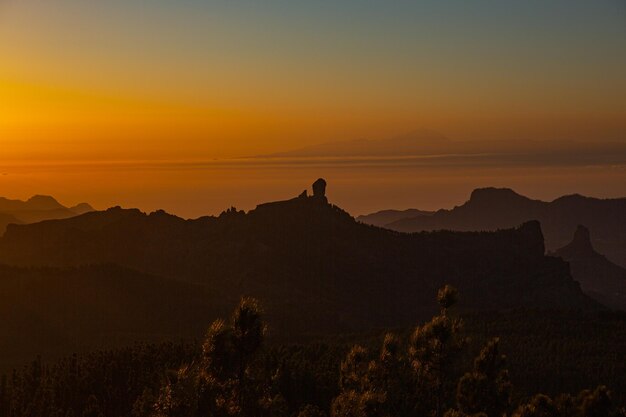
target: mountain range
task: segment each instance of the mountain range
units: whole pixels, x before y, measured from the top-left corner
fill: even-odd
[[[71,217],[95,210],[88,203],[82,203],[72,207],[66,207],[61,204],[51,196],[36,195],[25,201],[8,199],[0,196],[0,235],[3,234],[8,224],[23,224],[34,223],[46,220],[55,219],[62,219]]]
[[[487,231],[513,227],[527,221],[534,220],[540,221],[547,249],[553,251],[566,245],[570,241],[572,232],[579,225],[584,225],[591,231],[592,241],[595,248],[613,262],[626,267],[626,198],[610,199],[600,199],[582,196],[577,194],[560,197],[550,202],[531,199],[506,188],[481,188],[473,191],[468,201],[451,209],[441,209],[429,215],[408,216],[385,223],[382,227],[401,232],[413,232],[443,230],[472,231]],[[381,225],[389,215],[384,211],[357,218],[365,223]]]
[[[389,209],[387,210],[382,210],[371,214],[358,216],[357,220],[364,223],[385,228],[388,225],[404,219],[425,216],[431,216],[436,212],[413,209],[399,210]]]
[[[552,255],[560,257],[570,263],[572,275],[581,285],[582,290],[606,306],[626,311],[626,270],[610,261],[604,256],[597,252],[593,247],[589,231],[585,226],[579,225],[571,242],[567,245],[553,252]]]
[[[0,263],[7,265],[0,270],[0,292],[3,296],[0,323],[19,323],[18,330],[5,329],[7,334],[18,334],[12,351],[30,352],[41,347],[41,334],[64,345],[84,348],[97,339],[105,346],[117,340],[151,339],[175,335],[199,338],[209,319],[228,309],[244,294],[261,299],[272,327],[269,332],[288,339],[311,335],[413,325],[438,309],[432,295],[444,284],[455,285],[463,295],[459,305],[462,310],[484,311],[521,308],[575,309],[595,311],[604,307],[584,294],[571,276],[566,261],[546,255],[541,228],[535,220],[513,228],[491,232],[436,232],[405,234],[360,223],[343,210],[331,204],[319,192],[309,197],[304,193],[290,200],[262,204],[247,213],[230,208],[219,216],[187,220],[159,211],[149,214],[117,207],[64,219],[49,220],[33,224],[10,224],[0,242]]]

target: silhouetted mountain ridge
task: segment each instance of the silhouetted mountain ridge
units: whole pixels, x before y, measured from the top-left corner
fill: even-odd
[[[414,323],[418,318],[430,315],[435,307],[430,295],[445,282],[457,286],[464,295],[462,306],[469,309],[532,307],[594,308],[595,304],[584,295],[569,275],[567,264],[558,259],[546,257],[540,226],[537,222],[529,222],[518,228],[491,232],[447,232],[403,234],[358,223],[346,212],[328,203],[323,195],[308,196],[303,192],[299,197],[286,201],[263,204],[247,213],[231,209],[219,216],[185,220],[162,211],[146,214],[134,209],[113,208],[103,212],[93,212],[65,220],[52,220],[30,225],[10,225],[0,243],[0,261],[11,265],[72,267],[88,264],[113,263],[147,273],[203,285],[212,290],[235,297],[248,293],[261,298],[275,317],[274,323],[287,329],[306,328],[311,331],[328,331]]]
[[[489,187],[485,188],[479,188],[472,191],[468,204],[478,205],[479,206],[497,204],[526,204],[530,206],[536,202],[524,196],[523,196],[508,188],[502,188]]]
[[[61,204],[53,197],[44,195],[36,195],[25,201],[8,199],[0,196],[0,235],[4,232],[7,226],[12,223],[16,224],[31,223],[52,219],[63,219],[86,213],[94,210],[88,203],[82,203],[70,208],[66,207]]]
[[[585,224],[592,232],[594,246],[615,263],[626,266],[626,199],[601,199],[586,197],[576,194],[561,197],[549,202],[531,199],[521,195],[510,189],[483,188],[474,190],[466,203],[448,210],[442,209],[429,216],[418,216],[401,219],[383,226],[393,230],[407,232],[446,230],[472,231],[477,230],[494,230],[513,227],[527,221],[534,220],[540,221],[545,238],[546,246],[551,251],[563,246],[569,242],[571,232],[579,224]]]
[[[4,329],[4,334],[20,340],[17,351],[5,346],[6,359],[41,349],[56,352],[68,347],[84,348],[104,339],[104,345],[170,336],[200,337],[204,326],[244,295],[257,296],[265,306],[272,333],[288,340],[314,335],[413,325],[439,308],[432,296],[444,283],[460,288],[462,310],[498,310],[518,308],[596,310],[603,308],[585,295],[570,275],[566,261],[546,255],[539,222],[527,222],[518,227],[494,232],[430,232],[406,234],[360,223],[339,207],[329,204],[323,192],[325,182],[318,181],[312,197],[304,192],[294,199],[263,204],[247,213],[231,208],[219,215],[186,220],[160,210],[149,214],[119,207],[69,218],[26,225],[10,225],[0,241],[0,262],[11,266],[0,267],[0,324],[20,323],[18,327]],[[27,343],[30,338],[35,343],[49,342],[43,347]]]
[[[420,216],[428,216],[434,214],[434,212],[415,209],[407,209],[405,210],[382,210],[371,214],[358,216],[357,220],[364,223],[376,226],[383,227],[388,224],[402,219]]]
[[[593,247],[589,230],[584,226],[578,225],[572,241],[567,245],[555,251],[553,256],[559,256],[570,263],[572,275],[578,281],[585,292],[600,302],[610,307],[626,311],[626,270],[611,262],[604,256],[596,251]]]
[[[604,257],[594,250],[591,241],[590,232],[585,226],[579,225],[574,234],[572,241],[567,245],[555,251],[555,255],[570,259],[575,257],[596,258]]]

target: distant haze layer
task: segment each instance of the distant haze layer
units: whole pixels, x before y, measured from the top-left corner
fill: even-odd
[[[82,0],[0,0],[0,195],[23,199],[35,194],[53,195],[70,204],[87,201],[102,209],[117,204],[149,210],[163,208],[183,216],[214,214],[231,205],[248,210],[262,200],[287,198],[320,175],[331,181],[330,198],[356,215],[390,207],[436,209],[465,201],[472,189],[485,186],[510,187],[530,197],[548,199],[576,192],[603,198],[623,195],[626,133],[626,3],[622,0],[489,1],[485,0],[314,1]],[[418,128],[435,129],[461,142],[452,142],[437,134],[397,139],[391,143],[353,140],[386,138]],[[576,141],[572,148],[562,140]]]
[[[471,164],[472,159],[451,158],[420,159],[330,159],[326,158],[219,160],[199,162],[169,162],[159,161],[76,163],[39,163],[1,164],[0,187],[6,197],[25,199],[34,194],[49,194],[72,205],[86,200],[99,209],[117,205],[151,211],[161,208],[184,217],[194,217],[218,213],[232,205],[240,209],[252,209],[260,202],[290,198],[301,190],[302,186],[319,177],[325,177],[331,185],[328,190],[329,200],[356,215],[387,208],[417,208],[427,210],[451,207],[466,200],[474,188],[490,186],[511,188],[533,198],[550,200],[566,194],[578,193],[598,197],[623,197],[626,193],[626,167],[622,165],[561,165],[557,166],[491,163]]]

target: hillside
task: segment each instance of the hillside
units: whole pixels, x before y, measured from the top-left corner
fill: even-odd
[[[93,264],[112,263],[150,274],[203,285],[210,290],[235,298],[244,294],[259,297],[267,307],[275,325],[284,334],[326,332],[410,324],[431,314],[436,309],[431,294],[445,282],[456,286],[464,295],[461,306],[467,309],[495,309],[523,307],[596,308],[596,304],[585,296],[569,274],[567,264],[560,259],[544,256],[543,237],[538,223],[531,222],[514,229],[480,233],[447,232],[403,234],[358,223],[349,214],[327,202],[324,196],[303,196],[290,200],[260,205],[248,213],[228,210],[220,216],[186,220],[159,211],[148,215],[136,210],[113,208],[103,212],[93,212],[69,219],[48,221],[29,225],[10,225],[0,243],[0,262],[11,265],[69,267]]]
[[[389,224],[403,219],[424,216],[429,216],[435,213],[434,212],[424,211],[416,209],[396,210],[389,209],[391,210],[384,210],[365,215],[358,216],[356,220],[366,224],[382,227],[384,227]]]
[[[11,214],[1,213],[0,211],[0,236],[6,229],[7,225],[12,224],[20,224],[23,222]]]
[[[52,197],[48,196],[36,195],[25,201],[8,199],[0,196],[0,235],[2,235],[9,224],[15,224],[34,223],[46,220],[55,219],[64,219],[86,213],[94,210],[88,203],[82,203],[72,207],[65,207]]]
[[[572,276],[580,283],[583,291],[605,305],[617,309],[626,310],[626,270],[613,263],[594,249],[592,245],[589,230],[583,226],[578,226],[571,243],[555,251],[553,255],[562,258],[570,263]]]
[[[206,329],[207,324],[225,311],[220,309],[217,300],[228,302],[221,295],[208,291],[201,286],[156,277],[113,265],[88,266],[75,268],[21,268],[0,266],[0,332],[3,336],[0,340],[0,371],[18,365],[40,354],[49,359],[74,352],[125,346],[138,341],[161,341],[182,338],[200,337]]]
[[[485,188],[474,190],[466,203],[449,210],[440,210],[431,216],[419,216],[406,218],[384,225],[389,229],[406,232],[441,230],[475,231],[482,230],[495,230],[503,228],[510,228],[531,220],[539,220],[545,239],[546,247],[550,250],[555,250],[567,244],[571,237],[571,233],[579,224],[583,224],[590,229],[593,237],[592,244],[613,262],[626,267],[626,198],[616,199],[599,199],[575,195],[563,196],[551,202],[530,199],[509,189]]]

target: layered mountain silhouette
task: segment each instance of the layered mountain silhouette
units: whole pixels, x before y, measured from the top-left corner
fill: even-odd
[[[415,209],[397,210],[390,209],[380,211],[366,215],[361,215],[357,217],[357,221],[376,226],[382,227],[403,219],[432,215],[436,212]]]
[[[0,269],[0,323],[10,327],[2,331],[22,342],[1,349],[9,349],[6,358],[40,349],[41,336],[51,341],[42,349],[83,348],[98,340],[102,347],[120,340],[154,339],[175,335],[199,338],[208,322],[228,310],[243,294],[258,297],[266,308],[271,333],[292,339],[310,335],[412,325],[437,311],[433,296],[444,283],[456,286],[462,294],[461,310],[485,310],[533,308],[598,310],[601,305],[585,295],[570,275],[567,262],[546,255],[539,222],[532,221],[515,228],[493,232],[439,232],[406,234],[362,224],[338,207],[328,203],[323,179],[315,183],[313,196],[305,192],[290,200],[262,204],[247,213],[230,208],[219,216],[187,220],[159,211],[149,214],[117,207],[70,218],[25,225],[10,224],[0,242],[0,263],[8,265]]]
[[[258,292],[276,295],[316,294],[314,298],[330,299],[329,294],[336,294],[339,305],[362,301],[363,313],[369,316],[404,311],[411,317],[424,306],[419,301],[432,299],[432,292],[445,282],[457,285],[466,296],[465,305],[486,308],[524,305],[528,302],[540,305],[542,296],[528,293],[540,289],[527,286],[527,290],[507,294],[508,287],[524,286],[522,280],[559,278],[551,284],[569,286],[572,296],[550,301],[566,305],[578,305],[586,300],[569,277],[566,264],[556,259],[545,257],[542,233],[538,222],[528,222],[518,228],[489,233],[436,232],[407,235],[358,223],[346,212],[327,202],[325,196],[317,194],[309,197],[304,193],[299,197],[285,201],[263,204],[247,213],[231,209],[218,216],[187,220],[159,211],[147,215],[135,209],[114,208],[62,220],[53,220],[27,225],[9,225],[0,243],[0,261],[10,265],[67,267],[103,263],[112,263],[149,273],[207,285],[236,292]],[[390,311],[373,308],[381,298],[388,298]],[[542,288],[543,298],[551,298],[549,286]],[[501,293],[499,297],[485,297],[483,293]]]
[[[73,207],[66,207],[61,204],[51,196],[36,195],[25,201],[8,199],[0,196],[0,235],[4,232],[8,224],[18,224],[33,223],[51,219],[62,219],[71,217],[86,213],[94,210],[88,203],[82,203]]]
[[[545,239],[546,247],[550,250],[555,250],[567,244],[571,238],[571,232],[580,224],[586,225],[592,232],[593,245],[612,261],[622,266],[626,266],[626,198],[614,199],[599,199],[576,195],[564,196],[550,202],[530,199],[506,188],[481,188],[473,191],[469,200],[462,205],[449,210],[442,209],[429,216],[418,215],[396,220],[383,226],[400,232],[412,232],[442,230],[475,231],[487,231],[513,227],[527,221],[536,220],[540,222]],[[362,217],[362,222],[375,217],[371,215]]]
[[[618,309],[626,310],[626,270],[613,263],[594,249],[591,240],[589,231],[585,226],[579,225],[571,242],[553,253],[554,256],[559,256],[570,263],[572,276],[580,283],[583,291],[605,305]]]

